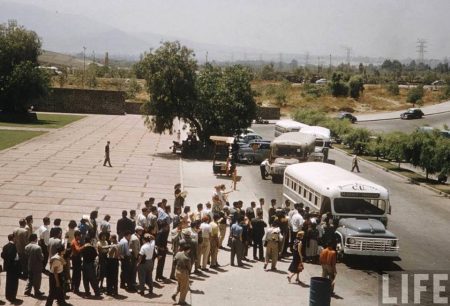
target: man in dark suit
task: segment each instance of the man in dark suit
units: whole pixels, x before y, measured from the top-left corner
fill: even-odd
[[[41,292],[40,289],[42,277],[42,263],[44,259],[43,253],[41,248],[37,242],[37,234],[30,234],[30,242],[25,248],[25,254],[28,260],[28,282],[25,289],[25,295],[30,296],[32,288],[34,289],[34,293],[36,297],[42,296],[44,293]]]
[[[124,234],[126,231],[133,232],[135,231],[135,228],[133,226],[133,221],[127,217],[128,213],[126,210],[123,210],[122,213],[122,218],[118,220],[117,225],[116,231],[119,238],[119,241],[123,238]]]
[[[107,141],[107,145],[105,147],[105,158],[103,166],[106,166],[106,163],[110,164],[109,165],[109,167],[113,167],[112,166],[110,162],[110,151],[109,144],[110,146],[110,141]]]
[[[6,276],[5,297],[9,302],[14,303],[18,301],[16,297],[18,288],[19,278],[20,271],[21,271],[19,259],[15,243],[13,234],[9,234],[8,237],[9,242],[3,247],[1,255],[4,261],[4,267],[6,272]]]

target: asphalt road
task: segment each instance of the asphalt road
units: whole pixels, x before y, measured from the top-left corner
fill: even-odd
[[[444,125],[450,126],[450,112],[438,114],[431,115],[427,115],[421,119],[403,120],[399,118],[398,119],[394,119],[375,121],[358,122],[354,125],[358,127],[363,127],[367,128],[376,132],[386,132],[399,131],[407,133],[412,132],[419,127],[426,126],[431,126],[437,128],[442,129]]]
[[[381,260],[370,258],[353,258],[348,262],[339,264],[338,269],[340,286],[348,289],[354,287],[356,297],[367,300],[369,306],[376,303],[378,296],[378,276],[385,271],[440,270],[448,270],[450,266],[450,247],[449,240],[450,226],[448,222],[448,216],[450,216],[450,200],[439,196],[425,188],[410,184],[404,179],[379,169],[364,162],[360,162],[361,176],[389,189],[392,208],[392,213],[389,217],[389,229],[396,234],[400,241],[400,260],[391,263]],[[268,199],[275,198],[282,201],[282,184],[274,184],[269,180],[261,180],[258,166],[240,166],[241,175],[254,177],[252,189],[258,194]],[[335,160],[336,165],[346,169],[351,169],[351,157],[335,150],[330,150],[330,159]],[[273,125],[254,125],[255,131],[268,140],[273,138]],[[402,124],[406,121],[391,120]],[[384,125],[387,121],[381,121]]]

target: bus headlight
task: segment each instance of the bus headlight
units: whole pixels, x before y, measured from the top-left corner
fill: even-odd
[[[395,240],[391,240],[391,244],[390,242],[391,246],[395,247],[397,245],[397,241]]]
[[[357,241],[353,238],[349,238],[347,241],[348,244],[355,244],[356,242]]]

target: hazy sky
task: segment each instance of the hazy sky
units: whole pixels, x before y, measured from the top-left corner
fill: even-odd
[[[317,0],[301,1],[289,0],[121,0],[17,0],[13,2],[32,4],[52,11],[82,15],[110,25],[130,33],[141,32],[151,32],[180,37],[199,42],[248,48],[269,52],[326,54],[345,55],[344,45],[352,48],[352,55],[360,55],[404,58],[408,57],[417,58],[416,42],[419,37],[427,40],[428,58],[442,58],[450,55],[450,0]]]

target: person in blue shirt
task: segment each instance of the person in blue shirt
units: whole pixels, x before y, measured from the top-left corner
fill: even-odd
[[[232,224],[230,231],[231,243],[231,266],[235,266],[234,261],[235,257],[237,258],[237,262],[239,267],[243,267],[242,258],[243,244],[242,239],[243,229],[240,223],[243,222],[243,216],[239,215],[236,223]]]

